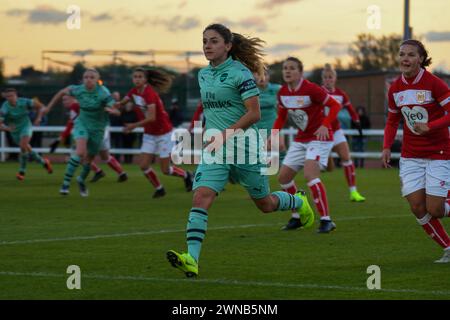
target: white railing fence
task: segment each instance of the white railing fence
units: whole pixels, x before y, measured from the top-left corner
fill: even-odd
[[[20,149],[16,147],[7,147],[6,133],[2,131],[0,133],[0,162],[5,162],[7,153],[16,153],[20,152]],[[352,158],[380,159],[381,155],[381,152],[351,152]],[[38,126],[33,128],[33,132],[50,132],[59,133],[65,130],[65,126]],[[109,151],[113,154],[140,154],[140,148],[129,149],[113,148]],[[365,137],[382,137],[384,134],[384,130],[378,129],[372,129],[368,130],[362,130]],[[293,140],[298,130],[292,127],[281,130],[281,133],[287,136],[289,145]],[[345,129],[344,132],[346,136],[355,136],[359,135],[358,130],[350,129]],[[72,150],[69,148],[57,148],[55,153],[60,154],[69,154]],[[49,153],[49,147],[42,147],[40,148],[32,148],[39,153]],[[110,127],[109,132],[122,132],[123,127]],[[400,156],[400,153],[392,153],[392,158],[397,160]],[[143,133],[143,128],[138,128],[133,132]],[[401,136],[403,131],[399,130],[397,135]],[[332,157],[337,157],[337,154],[332,153]],[[194,155],[200,151],[198,150],[194,150]],[[177,128],[176,130],[187,130],[182,128]]]

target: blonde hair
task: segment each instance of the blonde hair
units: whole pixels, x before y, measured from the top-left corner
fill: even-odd
[[[100,79],[100,73],[94,68],[88,68],[84,71],[83,75],[89,72],[95,73],[96,74],[98,79]]]
[[[266,42],[256,37],[246,37],[238,33],[233,33],[225,26],[221,24],[209,24],[203,32],[209,30],[213,30],[220,34],[224,40],[226,44],[231,43],[232,45],[231,49],[228,54],[228,56],[232,56],[232,58],[239,61],[247,67],[252,72],[262,75],[264,74],[265,66],[263,59],[264,55],[263,50],[263,44]]]
[[[337,77],[337,73],[333,67],[332,68],[331,64],[327,63],[324,66],[324,67],[322,71],[322,78],[324,77],[327,72],[331,72],[334,76],[336,79]]]

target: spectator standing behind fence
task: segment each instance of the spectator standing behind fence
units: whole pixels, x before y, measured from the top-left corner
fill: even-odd
[[[357,152],[365,152],[366,150],[368,140],[367,136],[363,135],[352,136],[352,151]],[[361,129],[370,129],[371,127],[370,119],[367,114],[365,107],[361,106],[357,106],[356,110],[359,116]],[[364,168],[364,164],[365,160],[364,158],[354,158],[355,168]],[[358,129],[353,122],[352,124],[352,129]]]
[[[182,112],[180,108],[178,99],[177,98],[173,98],[171,101],[171,104],[168,110],[168,112],[170,120],[174,127],[178,127],[182,122],[183,121]]]

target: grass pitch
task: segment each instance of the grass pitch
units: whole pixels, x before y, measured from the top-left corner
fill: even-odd
[[[115,174],[103,164],[107,177],[89,186],[90,197],[81,198],[74,182],[69,197],[60,196],[58,192],[63,177],[64,165],[55,165],[55,174],[49,175],[39,166],[30,162],[25,182],[15,181],[16,163],[0,163],[0,299],[450,299],[450,265],[439,265],[432,262],[442,256],[442,250],[426,236],[409,211],[407,204],[401,197],[397,170],[357,170],[358,189],[368,200],[364,203],[350,203],[342,168],[321,176],[327,187],[332,217],[338,226],[332,234],[316,234],[316,228],[286,232],[280,230],[291,215],[287,212],[260,214],[242,187],[229,184],[209,211],[209,225],[200,260],[200,276],[196,279],[187,279],[166,261],[165,253],[168,249],[185,250],[185,230],[192,194],[185,193],[182,179],[160,176],[169,194],[162,199],[151,199],[153,189],[136,166],[124,166],[130,178],[126,183],[117,183]],[[81,290],[67,290],[68,265],[78,265],[81,269]],[[368,290],[366,284],[370,264],[381,267],[381,290]],[[275,176],[271,178],[272,191],[279,189]],[[306,187],[300,174],[297,178],[298,187]],[[450,231],[448,218],[443,224]]]

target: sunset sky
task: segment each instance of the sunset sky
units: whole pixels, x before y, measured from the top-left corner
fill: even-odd
[[[358,33],[372,33],[377,36],[403,32],[403,0],[192,0],[60,0],[56,1],[42,0],[0,0],[2,5],[0,11],[0,33],[1,37],[0,56],[4,61],[7,75],[18,74],[20,67],[32,65],[41,70],[41,51],[46,50],[175,50],[201,51],[202,31],[207,24],[217,22],[226,24],[232,31],[259,37],[266,41],[267,59],[269,63],[293,55],[303,60],[306,69],[340,58],[344,63],[348,61],[347,49]],[[450,0],[411,0],[411,23],[414,34],[423,40],[434,61],[432,67],[450,71],[450,19],[446,16],[450,9]],[[81,8],[81,29],[69,30],[66,25],[69,15],[66,11],[69,5],[75,5]],[[367,9],[372,5],[379,6],[381,14],[381,29],[369,29],[367,23],[369,16]],[[155,61],[171,63],[184,61],[182,57],[157,55]],[[97,61],[108,62],[110,57],[94,58],[87,57],[86,61],[93,64]],[[53,56],[55,60],[74,61],[79,57]],[[205,64],[205,58],[201,55],[192,59],[194,63]]]

